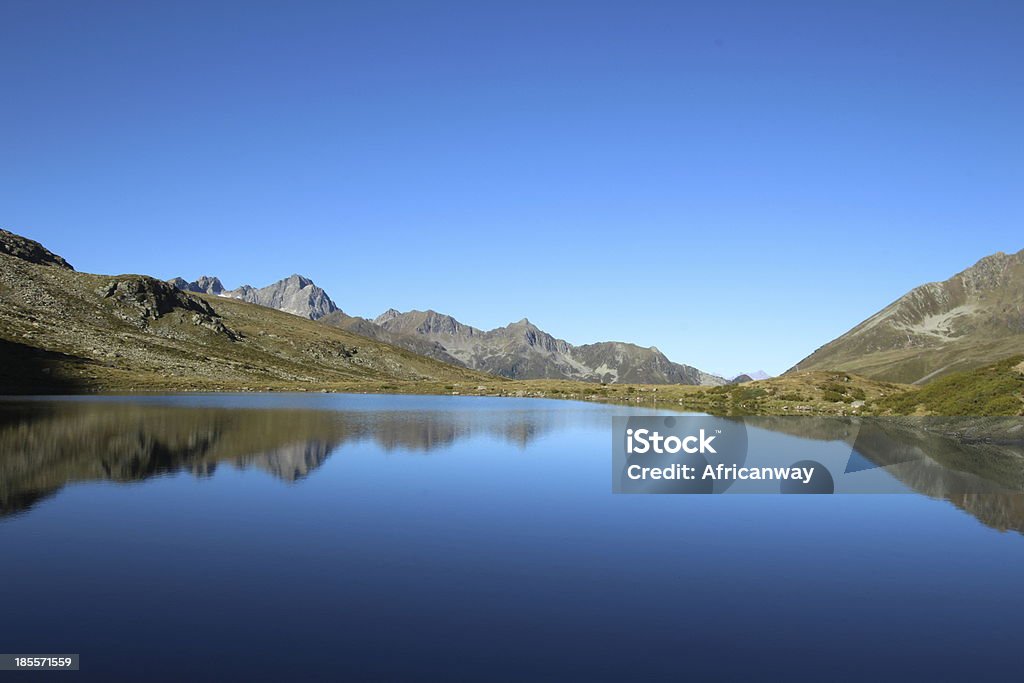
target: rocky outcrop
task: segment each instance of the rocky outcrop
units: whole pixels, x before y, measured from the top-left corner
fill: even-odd
[[[117,308],[116,314],[123,319],[137,324],[141,327],[146,327],[150,321],[154,321],[174,312],[192,314],[189,318],[192,323],[228,337],[234,340],[238,338],[237,333],[225,326],[211,306],[205,301],[188,295],[168,283],[146,276],[127,276],[110,280],[95,291],[97,295],[114,303]]]
[[[143,317],[155,320],[177,309],[186,310],[211,316],[215,314],[211,306],[204,301],[183,294],[167,283],[145,276],[132,276],[121,279],[112,279],[96,290],[98,295],[134,309]]]
[[[63,269],[73,270],[72,266],[62,257],[51,252],[39,243],[6,230],[0,229],[0,253],[4,253],[29,262],[39,265],[55,266]]]

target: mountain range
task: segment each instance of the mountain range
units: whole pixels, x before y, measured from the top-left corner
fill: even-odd
[[[0,229],[0,393],[45,392],[76,393],[87,390],[132,390],[160,386],[167,390],[232,388],[324,390],[399,382],[476,385],[495,378],[293,315],[228,296],[187,292],[150,276],[130,274],[109,276],[77,272],[65,260],[34,241]],[[296,279],[285,291],[301,294],[308,288]]]
[[[401,312],[391,309],[372,320],[372,324],[386,333],[397,344],[405,346],[407,340],[428,341],[444,349],[446,354],[465,367],[512,379],[566,379],[591,382],[618,383],[715,385],[724,384],[724,379],[683,364],[672,362],[656,348],[620,342],[602,342],[577,346],[555,337],[524,318],[505,326],[485,331],[462,323],[451,316],[431,310]],[[354,323],[352,318],[339,322],[343,327],[352,331],[367,328],[364,322]]]
[[[925,284],[912,290],[838,338],[821,347],[795,365],[788,373],[810,370],[841,370],[872,378],[905,383],[922,384],[948,373],[976,368],[1024,351],[1024,254],[1024,250],[1014,254],[998,253],[983,258],[974,265],[944,281]]]
[[[640,401],[642,394],[706,410],[759,410],[758,401],[776,410],[842,412],[857,407],[863,394],[876,410],[943,414],[1020,414],[1024,407],[1024,253],[996,253],[942,282],[917,287],[835,340],[813,352],[780,378],[758,380],[754,372],[733,379],[734,385],[702,389],[692,385],[724,385],[726,380],[669,360],[657,349],[619,342],[572,345],[524,319],[486,332],[435,311],[388,311],[371,320],[347,315],[310,279],[295,275],[259,289],[248,286],[228,291],[217,277],[165,282],[146,276],[78,273],[66,260],[36,242],[0,229],[0,393],[154,389],[408,390],[534,395],[549,393],[598,400],[626,397]],[[675,389],[637,388],[635,385],[674,385]],[[540,383],[503,384],[508,378]],[[574,386],[576,379],[591,383],[591,387]],[[912,391],[909,384],[929,385]]]
[[[486,331],[465,324],[448,315],[431,310],[401,312],[391,309],[371,320],[345,314],[326,293],[309,279],[298,274],[259,289],[247,285],[233,290],[226,290],[218,278],[206,275],[190,283],[179,277],[168,282],[180,290],[243,300],[308,318],[451,364],[511,379],[562,379],[606,383],[725,385],[726,380],[688,365],[672,362],[655,347],[647,348],[623,342],[603,342],[575,346],[546,332],[526,319]]]
[[[187,291],[241,299],[316,320],[450,364],[513,379],[564,379],[608,383],[717,385],[768,379],[762,371],[742,374],[729,380],[671,360],[654,347],[646,348],[624,342],[604,342],[575,346],[546,332],[525,319],[491,330],[481,330],[434,310],[400,312],[392,308],[371,320],[345,314],[310,278],[294,275],[258,290],[247,286],[226,291],[218,278],[206,276],[190,283],[178,278],[170,282]],[[841,370],[874,379],[919,385],[951,372],[976,368],[1024,351],[1024,250],[1013,254],[995,253],[948,279],[919,286],[841,336],[816,350],[786,372]]]
[[[267,307],[276,309],[313,320],[319,319],[339,309],[324,290],[317,286],[309,279],[297,274],[293,275],[262,288],[255,288],[247,284],[232,290],[226,290],[218,277],[203,276],[193,282],[188,282],[178,276],[168,282],[180,290],[185,291],[238,299]]]

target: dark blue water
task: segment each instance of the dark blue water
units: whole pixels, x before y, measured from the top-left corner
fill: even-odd
[[[0,403],[0,587],[0,650],[12,653],[81,653],[81,672],[39,674],[81,680],[681,680],[1014,680],[1022,670],[1020,623],[1024,608],[1024,509],[1019,496],[960,498],[937,495],[721,496],[612,495],[609,472],[611,416],[651,411],[566,402],[487,398],[270,395]],[[836,445],[777,434],[803,450]]]

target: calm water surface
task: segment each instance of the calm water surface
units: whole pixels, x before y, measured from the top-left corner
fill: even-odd
[[[1024,606],[1024,503],[1020,494],[960,494],[908,476],[892,482],[907,495],[766,496],[677,496],[611,495],[610,468],[611,417],[650,410],[528,399],[326,395],[220,395],[0,402],[0,583],[3,602],[0,651],[82,654],[79,674],[40,674],[82,680],[666,680],[693,679],[846,680],[1014,680],[1024,669],[1020,628]],[[842,447],[840,442],[775,431],[772,443],[801,452]],[[995,468],[1005,479],[1018,475],[1012,453]]]

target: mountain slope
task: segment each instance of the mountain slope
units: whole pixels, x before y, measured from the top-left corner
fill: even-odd
[[[401,313],[391,308],[372,322],[390,334],[389,340],[396,344],[407,345],[410,339],[426,340],[438,345],[448,354],[466,367],[513,379],[571,379],[591,382],[669,384],[723,384],[724,380],[689,366],[672,362],[654,347],[646,348],[622,342],[607,342],[575,346],[542,330],[526,319],[492,330],[484,331],[462,323],[451,316],[430,310]]]
[[[790,370],[843,370],[874,378],[909,383],[923,383],[947,373],[975,368],[1024,351],[1024,254],[1024,250],[1014,254],[998,253],[981,259],[973,266],[942,282],[930,283],[916,288],[840,337],[817,350]]]
[[[404,348],[414,353],[441,361],[456,366],[465,367],[460,361],[448,353],[439,343],[411,335],[396,334],[388,331],[373,322],[361,317],[350,316],[339,310],[323,316],[318,322],[342,329],[358,335]]]
[[[971,370],[951,373],[912,391],[893,395],[880,402],[879,409],[902,415],[925,414],[947,416],[986,416],[1003,415],[1018,416],[1024,414],[1024,356],[1014,356],[1002,361]],[[1013,422],[1018,431],[1024,425],[1018,420]],[[1018,432],[1016,436],[1017,441],[1022,435]]]
[[[283,312],[234,299],[182,292],[166,282],[142,275],[103,276],[76,272],[33,242],[6,232],[0,239],[0,283],[0,393],[132,389],[328,388],[347,384],[397,381],[476,382],[492,378]]]
[[[233,290],[226,290],[220,280],[216,277],[204,276],[193,282],[188,282],[179,277],[167,281],[180,290],[233,298],[275,309],[313,320],[317,320],[339,309],[323,289],[317,286],[309,278],[296,274],[288,277],[262,288],[255,288],[249,285],[244,285]]]

